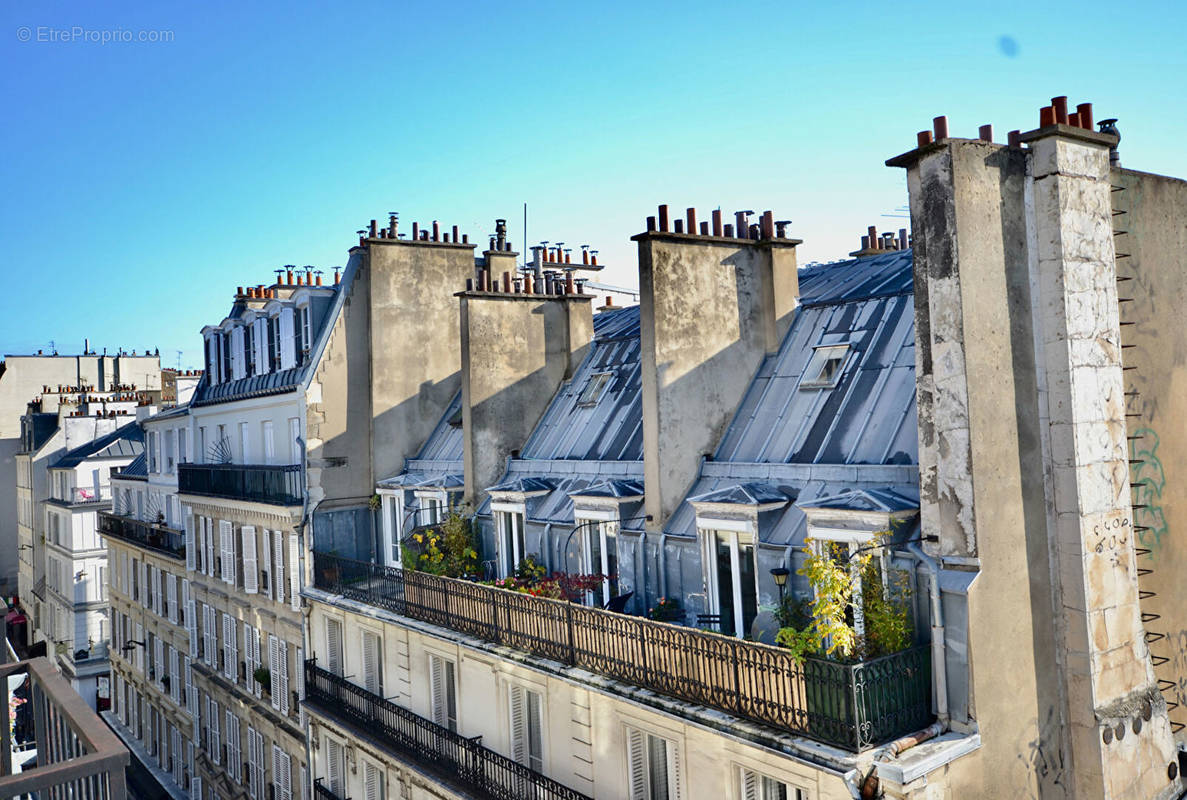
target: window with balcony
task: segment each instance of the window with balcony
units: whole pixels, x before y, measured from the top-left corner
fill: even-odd
[[[326,651],[325,668],[334,675],[341,677],[343,673],[342,668],[342,621],[332,618],[326,618]]]
[[[581,526],[582,562],[582,572],[588,575],[599,574],[605,576],[600,591],[590,592],[587,597],[587,604],[603,606],[613,597],[618,594],[617,579],[618,568],[617,553],[617,540],[619,524],[616,520],[598,520],[577,518],[577,524]]]
[[[626,731],[629,780],[629,800],[679,800],[682,796],[678,752],[678,748],[675,742],[649,732],[629,727]]]
[[[745,636],[757,615],[758,597],[755,554],[755,534],[748,530],[702,529],[701,534],[703,576],[707,592],[708,613],[717,618],[720,632],[741,637]]]
[[[401,539],[403,506],[401,493],[384,492],[380,494],[382,513],[382,523],[385,545],[384,549],[385,563],[389,566],[398,567],[402,565]]]
[[[497,540],[498,569],[500,577],[506,577],[512,574],[521,561],[526,557],[525,542],[525,508],[521,506],[495,509]]]

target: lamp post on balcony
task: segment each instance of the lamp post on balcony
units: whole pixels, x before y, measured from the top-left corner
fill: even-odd
[[[779,590],[780,599],[781,605],[783,598],[786,584],[789,574],[789,570],[785,567],[780,566],[769,570]]]

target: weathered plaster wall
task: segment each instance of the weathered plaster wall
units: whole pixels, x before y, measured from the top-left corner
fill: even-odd
[[[484,490],[499,481],[512,450],[520,449],[563,381],[569,379],[588,349],[593,333],[591,295],[571,295],[551,297],[494,293],[465,292],[460,294],[460,324],[462,359],[462,402],[464,441],[465,500],[474,507],[482,501]]]
[[[639,244],[639,258],[646,512],[652,516],[647,530],[659,530],[678,505],[698,471],[702,455],[713,452],[762,358],[777,349],[780,337],[787,328],[799,289],[795,268],[795,240],[754,241],[650,232],[633,237]]]
[[[371,382],[373,477],[377,480],[399,473],[405,458],[413,456],[428,436],[460,386],[460,335],[457,319],[457,302],[454,295],[474,273],[473,245],[403,240],[370,240],[367,248],[370,289],[370,343]]]
[[[968,662],[972,664],[967,704],[984,741],[973,766],[965,766],[954,779],[966,779],[972,795],[990,785],[1003,786],[1004,796],[1059,797],[1061,755],[1058,692],[1052,669],[1054,654],[1043,491],[1038,430],[1024,208],[1025,155],[981,142],[951,140],[924,154],[908,170],[914,245],[923,533],[940,537],[937,548],[947,568],[979,568],[979,575],[968,595]],[[963,712],[965,701],[950,704]]]
[[[1187,337],[1183,333],[1183,309],[1187,307],[1187,181],[1125,169],[1113,169],[1110,182],[1123,190],[1111,193],[1114,229],[1126,232],[1115,236],[1120,309],[1128,429],[1136,540],[1139,548],[1138,567],[1152,571],[1138,578],[1141,590],[1154,593],[1141,600],[1141,611],[1147,615],[1146,631],[1166,637],[1150,642],[1150,651],[1163,662],[1154,667],[1167,700],[1181,705],[1169,713],[1173,723],[1187,723],[1187,593],[1182,592],[1182,576],[1187,570],[1187,499],[1180,487],[1187,476],[1187,429],[1181,422],[1187,415]]]

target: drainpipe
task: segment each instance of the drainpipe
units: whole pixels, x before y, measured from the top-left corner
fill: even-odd
[[[657,560],[659,575],[659,590],[660,596],[667,597],[666,558],[666,540],[668,535],[665,529],[661,533],[659,543],[659,550],[657,556]]]
[[[947,691],[945,630],[944,625],[939,580],[939,567],[935,560],[925,553],[918,542],[911,542],[908,546],[908,550],[929,574],[929,583],[931,606],[932,664],[937,716],[941,724],[946,728],[949,722]]]

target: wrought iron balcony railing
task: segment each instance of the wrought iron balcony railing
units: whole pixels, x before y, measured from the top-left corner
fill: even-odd
[[[281,505],[298,505],[302,504],[301,465],[272,466],[268,465],[201,464],[181,463],[178,467],[178,492],[184,494],[211,496]]]
[[[314,797],[318,800],[351,800],[348,798],[341,798],[325,785],[323,778],[317,778],[314,783]]]
[[[127,749],[48,660],[43,657],[0,666],[0,702],[4,707],[15,708],[15,723],[0,725],[0,797],[99,798],[126,800],[125,768],[131,758]],[[36,750],[37,766],[12,774],[13,736],[18,738],[17,753],[32,743]],[[10,679],[24,673],[29,677],[11,699],[9,695]]]
[[[930,654],[927,647],[916,647],[893,655],[848,664],[813,657],[798,663],[786,649],[642,618],[514,592],[465,581],[314,553],[315,587],[399,614],[604,675],[624,682],[858,752],[926,726],[931,720]]]
[[[492,800],[591,800],[588,796],[567,787],[515,761],[482,746],[479,737],[472,739],[464,737],[316,666],[315,659],[305,662],[305,683],[306,701],[321,715],[380,739],[397,753],[449,783],[465,789],[470,796]]]
[[[101,535],[118,538],[144,548],[150,549],[163,555],[185,560],[185,534],[163,526],[136,520],[109,512],[98,512],[98,528]]]

